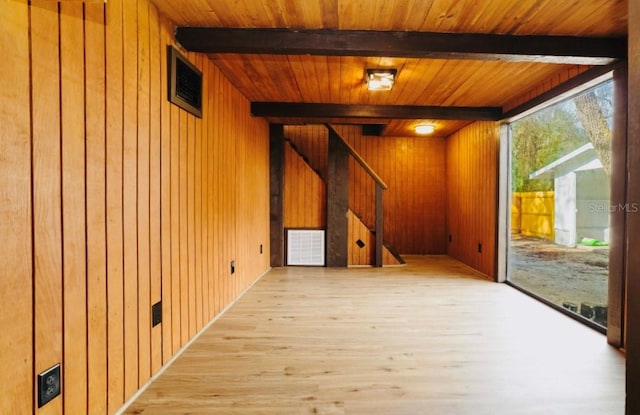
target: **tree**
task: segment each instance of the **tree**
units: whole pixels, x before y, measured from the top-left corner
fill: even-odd
[[[612,82],[607,82],[570,100],[559,103],[513,123],[513,191],[540,191],[553,189],[553,180],[529,179],[530,174],[553,161],[587,143],[591,142],[604,168],[605,174],[610,175],[611,167],[611,130],[609,126],[613,111],[612,92]]]
[[[540,191],[553,190],[553,180],[529,179],[530,174],[539,169],[588,142],[586,135],[583,130],[579,128],[572,106],[568,103],[561,103],[531,115],[514,123],[512,132],[513,140],[513,191]]]
[[[592,143],[607,176],[611,175],[611,139],[612,135],[601,105],[600,100],[593,89],[576,97],[574,101],[577,111],[577,115],[588,136],[590,142]]]

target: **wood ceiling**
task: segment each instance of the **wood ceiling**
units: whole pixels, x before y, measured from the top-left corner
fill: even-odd
[[[575,67],[575,63],[601,65],[624,57],[627,28],[627,1],[612,0],[308,0],[161,0],[156,4],[178,27],[177,38],[187,49],[207,52],[210,58],[255,106],[256,111],[273,123],[313,123],[322,122],[372,124],[387,124],[384,135],[413,135],[412,127],[423,120],[435,123],[437,135],[448,136],[475,118],[467,113],[453,111],[443,117],[443,110],[476,107],[482,110],[502,110],[511,102],[552,79],[582,72],[589,66]],[[369,92],[364,81],[365,68],[388,68],[398,69],[396,84],[391,92]],[[314,104],[295,109],[294,103]]]

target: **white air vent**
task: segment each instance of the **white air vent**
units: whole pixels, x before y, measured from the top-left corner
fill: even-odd
[[[289,229],[287,233],[287,265],[300,265],[325,266],[325,230],[293,230]]]

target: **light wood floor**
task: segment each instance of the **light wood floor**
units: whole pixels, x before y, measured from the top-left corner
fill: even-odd
[[[289,268],[272,270],[185,351],[128,409],[126,414],[380,414],[489,415],[543,414],[616,415],[624,413],[624,356],[606,344],[605,337],[503,284],[492,283],[451,258],[437,257],[408,257],[407,267],[378,269],[368,268],[341,270],[318,268]]]

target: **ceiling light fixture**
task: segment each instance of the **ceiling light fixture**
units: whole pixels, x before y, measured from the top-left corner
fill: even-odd
[[[373,91],[388,91],[392,89],[395,79],[397,73],[397,69],[366,69],[366,81],[368,90]]]
[[[424,135],[428,134],[432,134],[435,130],[435,126],[432,124],[420,124],[415,126],[414,131],[418,134],[424,134]]]

